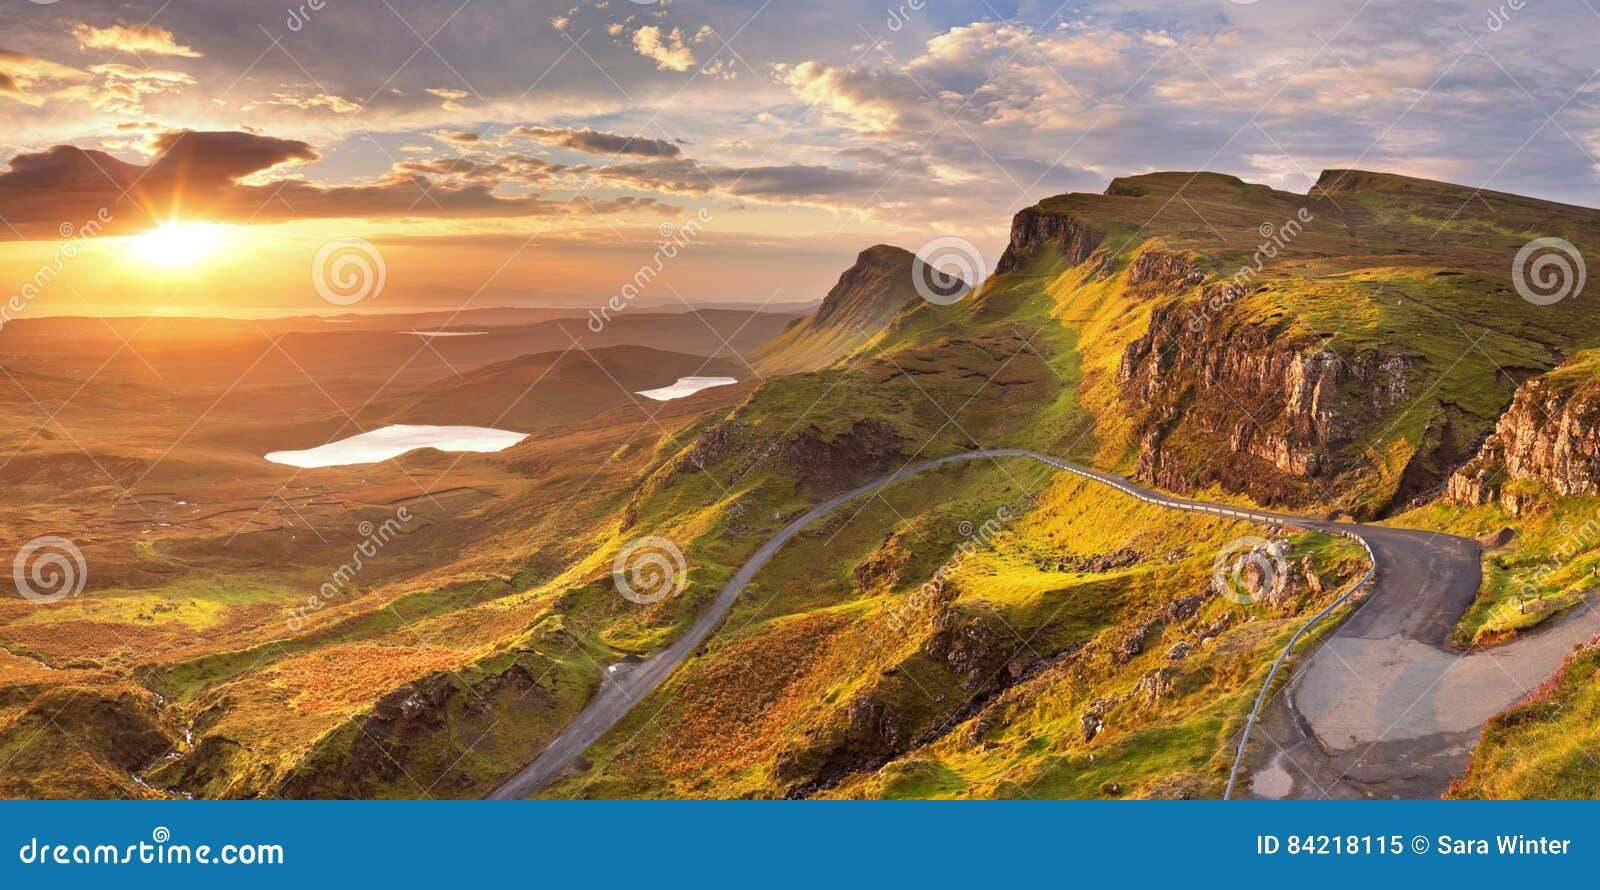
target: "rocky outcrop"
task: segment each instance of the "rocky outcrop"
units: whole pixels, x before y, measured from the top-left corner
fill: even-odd
[[[1160,668],[1148,672],[1140,676],[1134,687],[1133,693],[1142,700],[1146,708],[1154,709],[1159,706],[1161,699],[1167,696],[1173,687],[1173,676],[1170,671],[1164,668]]]
[[[1008,633],[999,619],[990,619],[983,615],[938,621],[934,632],[925,640],[921,649],[922,653],[960,677],[964,688],[974,691],[994,681],[999,670],[1015,651],[1006,644]]]
[[[1143,653],[1152,629],[1152,624],[1135,628],[1125,636],[1113,653],[1112,659],[1114,664],[1124,664],[1136,656]]]
[[[828,438],[815,427],[810,427],[783,445],[779,457],[792,473],[819,495],[830,496],[858,485],[867,480],[898,468],[904,464],[903,439],[889,424],[875,419],[856,420],[846,432]]]
[[[1529,380],[1519,387],[1511,404],[1473,460],[1450,477],[1447,492],[1450,501],[1463,506],[1477,506],[1500,500],[1519,513],[1526,499],[1506,490],[1507,483],[1521,481],[1541,483],[1557,496],[1600,495],[1600,389],[1594,385],[1600,381],[1571,364],[1555,372]]]
[[[1258,322],[1190,324],[1183,300],[1156,309],[1147,333],[1125,347],[1118,372],[1124,404],[1136,419],[1136,436],[1141,445],[1134,472],[1141,480],[1181,492],[1215,483],[1267,503],[1297,503],[1317,498],[1329,478],[1340,473],[1357,455],[1344,453],[1356,443],[1362,431],[1411,397],[1411,372],[1418,358],[1394,349],[1342,356],[1319,348],[1315,340]],[[1226,442],[1231,453],[1254,460],[1215,460],[1217,442]]]
[[[1205,277],[1205,273],[1197,267],[1189,257],[1153,249],[1146,249],[1139,253],[1131,262],[1126,274],[1126,284],[1132,288],[1144,288],[1153,286],[1194,285],[1201,283]]]
[[[1124,547],[1106,554],[1087,556],[1036,557],[1033,564],[1041,571],[1050,571],[1100,574],[1115,571],[1138,563],[1143,557],[1140,552],[1130,547]]]
[[[1218,566],[1211,579],[1208,592],[1238,603],[1262,603],[1277,611],[1288,614],[1296,613],[1303,607],[1305,596],[1319,597],[1327,590],[1309,553],[1297,561],[1292,559],[1287,541],[1277,540],[1260,543],[1232,554],[1232,559]],[[1202,640],[1219,635],[1227,627],[1223,626],[1203,629],[1200,635]]]
[[[1074,265],[1084,263],[1103,239],[1103,233],[1089,228],[1068,215],[1050,212],[1035,205],[1014,215],[1008,246],[996,267],[996,273],[1005,273],[1020,267],[1025,259],[1035,253],[1041,246],[1053,244],[1061,256]]]
[[[903,439],[888,423],[872,418],[855,421],[848,429],[830,436],[812,424],[786,438],[760,435],[752,424],[735,416],[709,425],[698,434],[693,445],[670,463],[669,475],[709,472],[731,486],[761,463],[778,466],[796,478],[797,484],[819,495],[832,495],[904,465]],[[648,488],[632,500],[639,501]]]
[[[853,569],[853,578],[859,590],[887,590],[899,583],[902,572],[911,565],[912,554],[896,536],[883,544]]]
[[[833,785],[848,774],[876,769],[908,751],[941,737],[981,710],[996,695],[1037,669],[1037,664],[1018,661],[1016,639],[998,617],[950,612],[938,616],[913,656],[891,669],[845,704],[842,715],[809,732],[794,746],[776,752],[771,772],[788,797],[803,797]],[[929,671],[943,675],[959,686],[960,695],[930,697],[925,685],[933,681]]]
[[[751,449],[755,441],[754,431],[749,423],[734,418],[713,424],[700,432],[693,446],[675,467],[680,474],[698,472]]]

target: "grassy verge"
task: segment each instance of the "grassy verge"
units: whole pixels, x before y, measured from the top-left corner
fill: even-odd
[[[1592,799],[1600,797],[1600,709],[1600,638],[1570,654],[1556,674],[1517,704],[1488,720],[1464,777],[1453,783],[1446,796],[1458,799]]]
[[[1490,645],[1506,641],[1573,608],[1600,583],[1600,498],[1582,497],[1564,498],[1537,492],[1515,516],[1501,503],[1469,508],[1440,504],[1413,511],[1395,520],[1394,524],[1478,538],[1485,543],[1483,581],[1478,594],[1452,631],[1451,642],[1457,646]]]

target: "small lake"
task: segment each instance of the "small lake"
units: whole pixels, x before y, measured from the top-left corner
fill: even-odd
[[[403,332],[405,333],[425,338],[441,338],[464,337],[484,335],[489,332],[483,331],[445,331],[423,330],[412,330]]]
[[[382,462],[419,448],[430,448],[450,452],[498,452],[521,441],[529,434],[492,428],[467,426],[391,425],[308,449],[270,452],[264,456],[267,461],[302,468],[316,468]]]
[[[637,394],[653,400],[666,401],[682,398],[709,388],[737,383],[736,378],[726,377],[705,377],[692,376],[680,378],[669,386],[637,392]]]

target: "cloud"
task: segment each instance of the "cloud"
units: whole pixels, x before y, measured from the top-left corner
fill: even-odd
[[[321,157],[308,143],[244,132],[220,131],[207,132],[180,130],[162,132],[152,138],[150,146],[159,156],[151,166],[151,174],[159,180],[189,180],[201,187],[217,186],[280,166],[315,162]]]
[[[625,164],[609,165],[599,168],[578,168],[574,170],[601,180],[637,189],[687,195],[701,195],[714,192],[771,203],[803,203],[824,206],[847,206],[856,203],[853,199],[868,196],[885,184],[885,174],[877,168],[844,168],[803,164],[771,165],[745,167],[701,163],[690,158]]]
[[[565,129],[519,126],[510,131],[510,135],[531,137],[545,144],[568,148],[592,154],[617,155],[630,155],[671,158],[680,155],[680,147],[670,142],[637,136],[630,137],[608,132],[600,132],[588,129]]]
[[[467,98],[470,94],[466,91],[448,88],[427,88],[424,92],[445,100],[441,105],[444,110],[455,111],[464,110],[463,106],[459,104],[459,100]]]
[[[923,119],[922,109],[929,101],[911,78],[895,71],[844,69],[808,60],[797,65],[775,65],[773,71],[778,82],[787,86],[804,101],[818,106],[862,132],[872,134],[885,134],[908,129],[913,119]]]
[[[89,67],[91,83],[72,86],[52,94],[52,98],[81,100],[103,110],[133,115],[143,113],[143,102],[147,97],[166,94],[175,94],[196,83],[195,78],[187,73],[173,70],[135,67],[118,63],[106,63]]]
[[[111,62],[93,65],[83,70],[26,54],[0,50],[0,95],[37,108],[47,99],[63,101],[82,101],[96,108],[117,113],[138,114],[143,111],[143,101],[149,96],[178,93],[198,82],[187,72],[166,69],[134,66]]]
[[[656,62],[658,70],[685,72],[696,66],[696,59],[692,50],[686,46],[681,30],[676,28],[664,35],[660,26],[650,25],[639,28],[634,34],[632,40],[633,47],[639,54]]]
[[[0,206],[22,238],[54,239],[62,222],[94,218],[105,208],[112,218],[114,234],[146,228],[179,207],[187,217],[239,223],[321,218],[439,218],[554,217],[585,214],[664,214],[676,207],[649,197],[623,197],[604,200],[560,201],[534,194],[500,195],[493,193],[502,180],[547,181],[565,169],[539,159],[514,156],[486,165],[468,161],[405,162],[372,182],[332,186],[277,175],[280,167],[317,161],[321,157],[308,143],[243,132],[167,131],[154,136],[149,147],[158,154],[148,166],[125,162],[103,151],[64,145],[12,157],[8,171],[0,174]]]
[[[92,76],[84,71],[34,56],[0,49],[0,95],[31,106],[40,106],[44,98],[31,92],[35,87],[50,87],[66,83],[86,81]]]
[[[260,104],[298,108],[308,110],[325,109],[336,114],[351,114],[361,110],[361,105],[338,96],[321,93],[309,96],[281,92],[273,94],[272,98]],[[241,110],[249,111],[254,106],[244,105]]]
[[[134,55],[151,54],[192,58],[202,58],[203,54],[188,46],[176,43],[174,36],[169,30],[151,24],[135,25],[115,25],[103,28],[97,28],[84,23],[74,24],[71,32],[81,47],[125,52]]]
[[[483,161],[460,158],[440,158],[399,162],[394,165],[393,171],[401,174],[446,177],[481,183],[497,184],[504,181],[512,181],[527,185],[541,186],[551,184],[570,172],[581,171],[587,168],[574,168],[519,154],[512,154],[489,161]]]

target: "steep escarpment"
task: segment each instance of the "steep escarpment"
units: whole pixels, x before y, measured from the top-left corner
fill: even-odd
[[[1084,263],[1104,238],[1104,233],[1089,226],[1069,214],[1053,212],[1037,206],[1025,209],[1014,216],[1007,247],[996,266],[996,274],[1002,274],[1014,271],[1022,265],[1024,259],[1048,244],[1070,265]]]
[[[1542,305],[1523,298],[1508,271],[1534,232],[1600,248],[1600,212],[1523,197],[1497,204],[1492,221],[1466,206],[1472,188],[1368,171],[1329,171],[1307,194],[1293,194],[1210,173],[1163,173],[1117,179],[1103,194],[1068,194],[1046,199],[1015,216],[1006,254],[976,301],[984,311],[1017,311],[1042,295],[1059,321],[1076,332],[1084,375],[1079,392],[1095,416],[1099,461],[1176,492],[1213,488],[1271,505],[1380,517],[1433,501],[1495,426],[1521,379],[1550,369],[1557,357],[1594,343],[1583,313],[1600,307],[1593,292]]]
[[[1600,494],[1600,352],[1583,352],[1551,373],[1528,380],[1517,390],[1515,398],[1475,458],[1449,479],[1449,499],[1462,506],[1479,506],[1501,499],[1513,513],[1520,512],[1528,484],[1545,487],[1551,493],[1564,497]]]
[[[865,473],[995,442],[1078,455],[1181,492],[1209,488],[1270,503],[1375,516],[1430,497],[1496,424],[1524,372],[1540,373],[1582,341],[1588,297],[1537,309],[1512,289],[1505,270],[1532,228],[1551,225],[1583,243],[1600,243],[1600,216],[1546,206],[1488,219],[1456,200],[1461,190],[1366,174],[1337,192],[1294,194],[1210,173],[1175,173],[1122,178],[1103,194],[1056,195],[1017,215],[996,273],[970,298],[947,308],[915,303],[897,315],[871,358],[770,381],[732,412],[703,425],[631,499],[625,535],[681,529],[687,504],[720,503],[693,523],[691,597],[705,597],[707,562],[722,568],[805,506]],[[654,696],[599,741],[586,768],[543,790],[549,796],[1204,796],[1219,793],[1235,734],[1267,667],[1294,629],[1362,572],[1360,548],[1346,540],[1220,524],[1204,525],[1006,466],[973,466],[890,487],[811,526],[764,567],[718,629]],[[1288,538],[1267,548],[1289,566],[1283,579],[1254,579],[1259,601],[1217,595],[1214,559],[1247,534]]]
[[[1265,503],[1301,504],[1334,500],[1343,476],[1366,460],[1360,437],[1411,396],[1413,370],[1420,358],[1401,349],[1372,349],[1344,357],[1283,322],[1204,325],[1182,300],[1154,310],[1148,333],[1126,346],[1117,372],[1124,406],[1135,412],[1139,441],[1135,475],[1155,485],[1183,493],[1217,484]]]

